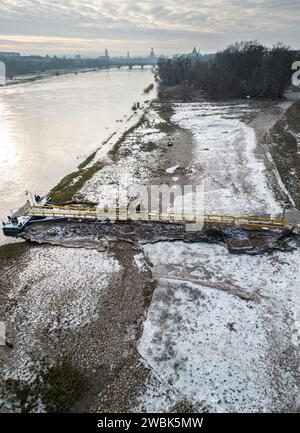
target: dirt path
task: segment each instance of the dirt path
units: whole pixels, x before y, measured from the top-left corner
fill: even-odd
[[[257,140],[256,157],[263,160],[267,169],[271,180],[271,184],[278,199],[284,202],[288,198],[291,206],[295,208],[295,203],[285,184],[284,184],[271,154],[267,143],[268,135],[271,129],[278,121],[282,119],[288,109],[293,105],[293,101],[287,101],[283,102],[272,104],[270,108],[258,114],[258,116],[248,124],[255,130]]]

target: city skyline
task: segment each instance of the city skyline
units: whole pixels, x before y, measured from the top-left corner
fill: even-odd
[[[0,7],[0,51],[16,51],[22,54],[33,54],[98,56],[107,48],[113,56],[125,55],[128,50],[136,55],[146,55],[153,46],[157,54],[174,54],[180,52],[190,52],[194,46],[203,53],[215,52],[238,40],[258,40],[262,43],[270,46],[278,41],[282,41],[295,49],[299,48],[300,33],[298,19],[299,0],[288,0],[284,2],[277,0],[228,0],[214,0],[208,1],[192,0],[188,2],[181,0],[162,0],[158,5],[148,0],[141,1],[91,0],[65,0],[53,3],[49,0],[28,1],[10,0],[2,0]]]
[[[53,58],[51,57],[66,58],[96,58],[94,59],[107,57],[114,58],[133,58],[140,57],[144,58],[151,57],[158,57],[155,52],[154,48],[152,47],[147,51],[149,53],[137,54],[128,50],[120,55],[116,55],[110,54],[110,50],[107,48],[97,53],[93,54],[80,55],[79,53],[69,54],[62,54],[58,55],[54,54],[50,55],[47,52],[43,55],[34,54],[30,53],[23,53],[16,51],[0,51],[0,56],[5,57],[11,58],[16,57],[48,57]],[[195,47],[193,48],[198,52],[196,53],[201,53]],[[190,54],[189,52],[185,54]],[[186,53],[181,53],[184,54]]]

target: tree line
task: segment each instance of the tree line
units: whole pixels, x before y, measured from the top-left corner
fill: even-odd
[[[98,68],[105,66],[104,62],[99,59],[85,58],[81,59],[63,58],[44,56],[22,56],[8,57],[0,55],[0,61],[4,62],[6,66],[6,73],[8,78],[12,78],[17,75],[42,73],[48,71],[55,71],[71,69]]]
[[[213,99],[242,98],[248,97],[255,98],[269,98],[274,99],[281,98],[284,91],[290,83],[292,74],[291,64],[298,58],[297,53],[282,43],[278,43],[271,48],[265,46],[256,41],[238,42],[217,53],[211,57],[203,59],[201,56],[195,59],[190,56],[177,56],[171,59],[163,57],[159,59],[158,66],[159,74],[162,86],[186,85],[192,88],[202,90],[205,96]]]

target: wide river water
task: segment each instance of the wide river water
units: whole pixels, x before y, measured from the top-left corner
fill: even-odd
[[[9,213],[10,209],[14,209],[26,202],[25,191],[45,193],[65,175],[75,169],[83,160],[103,143],[113,132],[127,129],[130,125],[126,121],[132,114],[131,107],[136,100],[143,104],[143,100],[154,98],[155,90],[149,95],[144,95],[143,90],[155,80],[151,69],[120,69],[57,76],[38,81],[0,88],[0,217],[1,221]]]

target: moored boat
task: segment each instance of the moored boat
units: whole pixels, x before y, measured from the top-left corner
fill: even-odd
[[[27,216],[26,211],[30,208],[31,204],[29,199],[24,205],[17,210],[10,216],[7,217],[7,221],[2,222],[2,230],[4,235],[9,236],[20,236],[24,230],[27,225],[36,221],[40,220],[40,218],[32,216]],[[47,205],[51,204],[52,200],[49,196],[43,197],[38,196],[40,195],[35,195],[32,201],[34,205]]]

